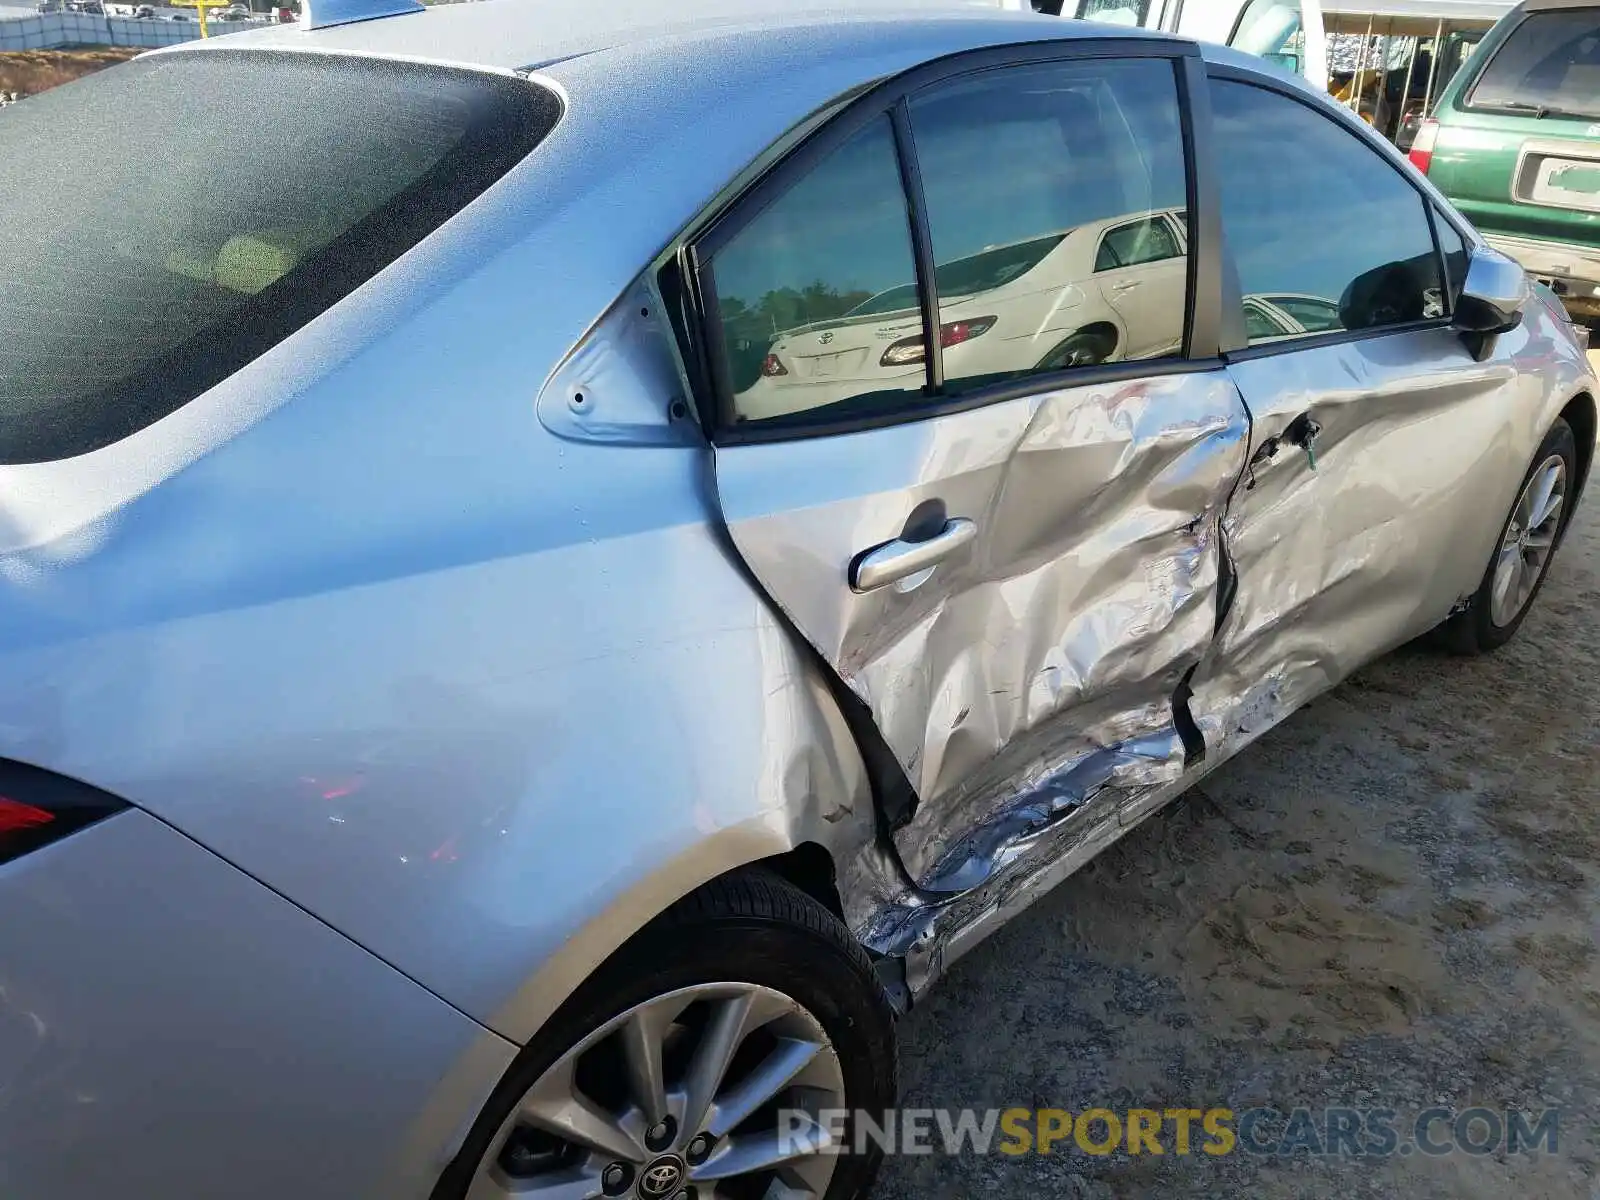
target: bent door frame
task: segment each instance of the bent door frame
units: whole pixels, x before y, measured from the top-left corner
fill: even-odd
[[[928,63],[867,90],[839,110],[692,230],[662,271],[678,285],[662,289],[680,308],[679,335],[701,418],[716,456],[743,445],[844,435],[928,420],[1055,391],[1222,370],[1221,348],[1227,324],[1218,191],[1212,173],[1207,68],[1195,44],[1162,39],[1110,37],[1029,43],[976,50]],[[1119,362],[1030,377],[956,395],[942,395],[942,349],[928,331],[938,327],[932,246],[908,116],[909,97],[929,87],[990,70],[1087,60],[1161,59],[1173,65],[1187,167],[1188,255],[1184,349],[1181,357],[1155,362]],[[712,256],[780,195],[847,140],[887,114],[893,124],[917,272],[918,297],[927,349],[925,402],[866,417],[816,423],[733,425],[719,322],[707,318],[719,309],[710,263]],[[746,564],[753,580],[799,641],[822,659],[874,773],[882,827],[887,835],[910,820],[919,801],[904,762],[890,750],[867,705],[845,680],[839,666],[804,633],[798,620]],[[1231,593],[1231,569],[1218,538],[1217,621]],[[1186,764],[1204,758],[1204,746],[1180,717]],[[1177,713],[1185,702],[1185,682],[1168,698]]]

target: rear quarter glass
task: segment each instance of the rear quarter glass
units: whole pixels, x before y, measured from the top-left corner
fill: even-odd
[[[289,336],[417,244],[529,153],[560,120],[561,101],[547,89],[514,77],[365,58],[228,50],[161,54],[118,66],[13,106],[0,122],[0,263],[0,464],[63,459],[107,446],[166,416]],[[216,120],[219,96],[240,119]]]

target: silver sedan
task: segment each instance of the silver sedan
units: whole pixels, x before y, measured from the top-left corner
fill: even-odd
[[[894,1017],[998,925],[1359,664],[1415,637],[1480,654],[1517,634],[1572,517],[1595,447],[1597,382],[1564,313],[1365,125],[1259,59],[1171,37],[944,0],[861,0],[831,13],[771,0],[417,6],[414,0],[314,0],[304,21],[160,51],[26,101],[0,130],[0,1105],[0,1194],[36,1200],[165,1200],[858,1197],[879,1154],[862,1118],[895,1104]]]

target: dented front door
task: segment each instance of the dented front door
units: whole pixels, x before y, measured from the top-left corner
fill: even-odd
[[[1253,416],[1251,457],[1225,523],[1225,541],[1238,585],[1211,652],[1192,682],[1191,711],[1214,758],[1231,753],[1372,658],[1428,630],[1477,587],[1530,452],[1524,429],[1538,382],[1519,382],[1512,354],[1522,333],[1506,336],[1487,354],[1476,354],[1449,325],[1451,285],[1460,286],[1468,255],[1465,241],[1404,169],[1360,132],[1264,81],[1219,77],[1210,89],[1224,228],[1246,306],[1257,297],[1302,326],[1290,334],[1258,326],[1228,368]]]

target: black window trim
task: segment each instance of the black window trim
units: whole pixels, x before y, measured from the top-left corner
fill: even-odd
[[[684,300],[694,313],[686,358],[702,386],[695,389],[702,425],[714,446],[754,444],[852,433],[930,419],[1067,388],[1220,369],[1220,201],[1210,165],[1210,126],[1204,65],[1196,44],[1151,36],[1060,39],[988,47],[932,60],[869,89],[779,159],[703,223],[680,251]],[[1183,349],[1167,359],[1126,361],[1033,374],[948,395],[935,391],[934,377],[943,385],[931,236],[908,117],[910,97],[929,88],[990,71],[1098,59],[1158,59],[1172,64],[1186,166],[1185,202],[1189,217]],[[712,261],[716,254],[804,175],[861,130],[886,118],[892,126],[905,198],[927,354],[924,381],[925,401],[898,405],[869,415],[807,417],[804,412],[769,421],[738,423],[731,421],[732,397]]]
[[[935,258],[925,195],[911,124],[909,96],[901,95],[890,111],[900,181],[907,203],[919,306],[922,321],[925,352],[924,396],[933,397],[942,394],[945,382],[942,354],[942,337],[936,334],[940,327]]]
[[[1450,303],[1450,313],[1454,316],[1454,303],[1456,295],[1465,285],[1466,275],[1465,270],[1459,279],[1455,278],[1449,268],[1449,258],[1438,235],[1440,224],[1450,229],[1462,244],[1469,264],[1475,247],[1474,239],[1461,229],[1458,223],[1437,200],[1430,202],[1429,209],[1443,270],[1443,274]]]
[[[1332,112],[1315,97],[1301,93],[1296,86],[1254,71],[1229,64],[1208,64],[1208,82],[1232,82],[1256,87],[1292,100],[1355,135],[1362,143],[1374,149],[1374,157],[1389,166],[1411,188],[1422,205],[1448,300],[1449,278],[1433,215],[1440,202],[1409,171],[1403,162],[1391,157],[1392,147],[1372,133],[1370,127],[1343,108],[1334,107]],[[1222,357],[1227,363],[1240,362],[1385,337],[1400,333],[1451,328],[1452,318],[1448,308],[1443,317],[1363,329],[1329,331],[1255,345],[1224,346]],[[1229,256],[1228,270],[1236,295],[1224,297],[1224,303],[1231,303],[1242,312],[1243,294],[1237,283],[1237,268],[1226,248]],[[1470,249],[1473,239],[1462,236]],[[1242,316],[1238,332],[1243,333]]]

